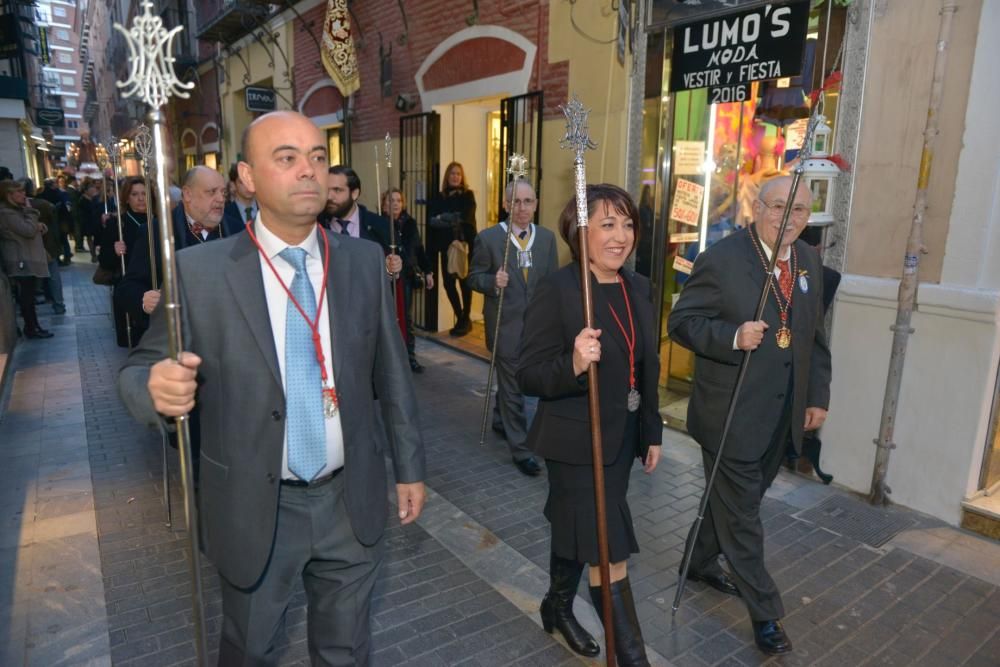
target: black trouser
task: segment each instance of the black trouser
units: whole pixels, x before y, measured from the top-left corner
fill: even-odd
[[[412,304],[413,287],[411,279],[403,278],[399,283],[403,289],[404,299],[405,327],[405,342],[409,358],[415,360],[415,338],[413,325]]]
[[[776,620],[784,616],[784,609],[779,592],[764,563],[764,536],[760,513],[760,504],[766,491],[776,477],[783,459],[790,426],[790,406],[786,406],[784,413],[767,449],[757,461],[741,461],[724,454],[710,495],[708,507],[695,542],[691,563],[691,572],[709,573],[718,569],[717,556],[725,553],[735,583],[754,621]],[[702,449],[705,479],[709,477],[715,458],[714,454]]]
[[[444,234],[436,234],[430,240],[429,247],[432,269],[436,276],[441,275],[440,279],[450,304],[458,321],[465,321],[469,319],[471,308],[472,289],[456,274],[447,272],[447,250],[453,238],[451,232]],[[440,274],[438,271],[440,257]],[[461,298],[458,291],[461,290]]]
[[[37,318],[35,302],[35,294],[37,287],[37,278],[34,276],[26,277],[14,277],[13,279],[18,286],[18,303],[24,322],[24,330],[26,334],[32,334],[36,332],[41,328]]]

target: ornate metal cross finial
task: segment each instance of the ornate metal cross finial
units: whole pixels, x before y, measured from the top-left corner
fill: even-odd
[[[136,96],[152,108],[157,110],[164,105],[171,96],[190,97],[186,91],[194,87],[192,82],[183,83],[174,74],[173,39],[184,28],[180,25],[167,32],[161,18],[153,13],[153,2],[146,0],[142,3],[143,13],[136,16],[130,29],[126,30],[121,24],[115,23],[114,28],[124,36],[130,52],[129,59],[130,71],[127,81],[116,83],[124,98]]]
[[[588,122],[589,112],[575,95],[569,103],[559,106],[566,118],[566,133],[560,144],[561,148],[574,150],[578,158],[582,158],[585,150],[594,150],[597,145],[590,139],[589,134]]]
[[[560,144],[561,148],[573,150],[575,154],[574,165],[575,189],[578,227],[586,227],[588,223],[586,188],[586,175],[584,154],[587,149],[593,150],[597,145],[589,138],[588,118],[589,112],[575,95],[569,103],[559,106],[566,118],[566,133]]]
[[[386,161],[386,166],[387,170],[391,170],[392,166],[392,145],[390,133],[387,132],[385,137],[384,144],[385,157]],[[391,182],[386,186],[391,188]]]
[[[118,159],[120,155],[121,149],[118,139],[112,136],[108,145],[107,150],[109,156],[113,163],[117,163]]]
[[[145,164],[151,158],[153,151],[153,139],[150,129],[145,124],[141,124],[137,129],[134,139],[135,149]]]
[[[512,179],[516,181],[524,178],[526,174],[528,161],[525,155],[521,154],[513,153],[508,157],[508,166],[507,170],[511,175]]]

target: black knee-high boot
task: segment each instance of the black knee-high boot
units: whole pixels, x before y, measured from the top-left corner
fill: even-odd
[[[649,662],[645,652],[644,643],[627,575],[624,579],[610,583],[615,647],[618,664],[622,667],[649,667]],[[603,622],[603,606],[600,586],[590,586],[590,596]]]
[[[555,628],[562,634],[570,648],[579,654],[590,657],[600,654],[600,647],[594,638],[582,627],[574,616],[572,607],[584,566],[576,561],[560,558],[553,553],[550,558],[550,588],[541,604],[541,616],[545,631],[551,634]]]

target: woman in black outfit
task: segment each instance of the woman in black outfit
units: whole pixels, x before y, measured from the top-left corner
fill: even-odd
[[[403,263],[401,280],[404,296],[405,322],[405,340],[412,372],[422,374],[423,368],[415,356],[415,341],[412,312],[412,298],[413,288],[433,290],[434,280],[430,262],[422,242],[416,220],[406,210],[405,196],[399,188],[391,188],[384,193],[381,203],[382,214],[395,220],[396,246]]]
[[[476,237],[476,201],[473,193],[467,186],[462,165],[453,161],[447,167],[440,192],[434,195],[428,203],[428,248],[430,253],[432,269],[435,273],[440,259],[444,289],[457,319],[456,326],[450,330],[452,336],[462,336],[470,332],[471,288],[456,273],[447,273],[447,253],[449,245],[456,239],[467,242],[470,254]],[[461,291],[461,299],[459,295],[459,286]]]
[[[124,255],[126,267],[133,254],[137,243],[148,243],[148,237],[139,231],[147,221],[148,204],[144,179],[139,176],[130,176],[123,181],[118,199],[125,206],[122,210],[122,233],[124,240],[119,239],[117,218],[115,214],[111,214],[104,223],[103,235],[101,239],[99,259],[100,265],[114,273],[114,285],[116,293],[123,275],[121,269],[122,262],[120,258]],[[125,348],[128,344],[126,321],[127,308],[121,299],[113,298],[117,344]],[[130,313],[133,345],[137,342],[146,318],[143,313],[136,311]]]
[[[542,279],[525,314],[523,345],[517,378],[523,393],[542,398],[527,442],[547,463],[549,493],[544,512],[551,525],[550,588],[541,606],[543,625],[550,632],[557,627],[574,650],[590,657],[600,652],[595,640],[575,621],[571,606],[584,565],[589,564],[590,594],[598,613],[602,612],[586,370],[591,362],[598,362],[607,518],[616,655],[620,665],[649,665],[627,575],[627,558],[639,550],[626,497],[630,472],[637,457],[642,460],[645,473],[653,472],[659,460],[662,430],[657,393],[659,369],[656,328],[649,280],[622,266],[635,247],[638,210],[628,193],[614,185],[588,185],[589,243],[595,329],[584,328],[577,243],[576,202],[571,198],[560,218],[560,231],[574,254],[574,262]]]
[[[97,241],[101,231],[101,203],[99,199],[100,181],[90,178],[85,178],[80,189],[80,195],[76,203],[78,210],[77,216],[81,224],[81,230],[91,254],[91,261],[95,263],[98,261]]]

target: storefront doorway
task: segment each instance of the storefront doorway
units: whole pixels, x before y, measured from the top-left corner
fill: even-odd
[[[660,352],[661,367],[660,386],[661,414],[668,425],[684,430],[694,367],[693,353],[670,340],[667,331],[667,320],[699,254],[716,242],[752,222],[751,208],[762,183],[788,169],[800,149],[811,108],[810,92],[821,85],[832,64],[844,32],[846,12],[824,2],[810,10],[799,76],[750,82],[741,88],[701,88],[672,92],[670,84],[674,39],[679,39],[681,23],[649,35],[643,118],[642,182],[640,192],[641,242],[636,255],[636,271],[648,276],[659,290]],[[837,90],[823,94],[824,116],[835,126]]]

